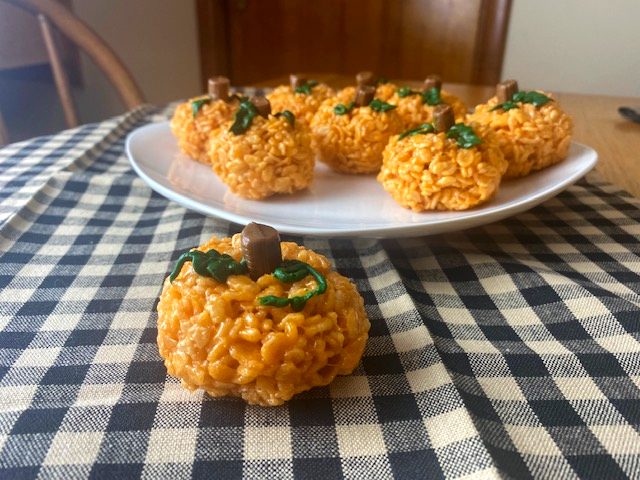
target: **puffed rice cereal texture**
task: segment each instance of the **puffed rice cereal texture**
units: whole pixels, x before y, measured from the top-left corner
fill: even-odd
[[[259,116],[255,117],[250,128],[242,134],[237,135],[229,131],[231,123],[226,124],[213,135],[209,142],[209,157],[213,170],[234,194],[249,199],[263,199],[275,194],[288,194],[307,188],[313,180],[314,158],[308,131],[296,123],[292,126],[284,116],[278,117],[271,115],[266,119]]]
[[[325,84],[319,84],[311,88],[311,94],[297,93],[289,86],[283,85],[278,87],[266,96],[271,103],[272,111],[277,112],[286,110],[290,110],[296,116],[296,121],[305,127],[308,128],[314,115],[323,101],[334,96],[335,92],[330,87]]]
[[[296,259],[308,263],[327,278],[326,293],[311,298],[301,312],[293,312],[290,307],[281,308],[259,305],[257,298],[267,295],[288,296],[300,294],[315,286],[315,281],[309,277],[293,284],[282,284],[269,273],[254,281],[246,275],[230,276],[225,284],[198,275],[187,262],[173,283],[166,278],[158,306],[158,348],[169,374],[178,377],[188,390],[202,389],[213,396],[238,396],[252,404],[268,406],[280,405],[300,392],[328,384],[338,375],[349,375],[360,361],[368,335],[370,324],[364,309],[363,300],[351,282],[330,268],[329,262],[325,257],[294,243],[282,242],[283,259]],[[240,233],[229,239],[212,238],[197,249],[204,252],[212,248],[241,260]]]
[[[229,102],[215,100],[203,105],[194,117],[192,107],[192,101],[207,98],[202,96],[193,98],[186,102],[179,104],[176,108],[170,123],[170,128],[177,139],[180,150],[190,157],[202,163],[209,164],[208,142],[212,132],[231,119],[238,107],[238,101],[234,99]]]
[[[343,115],[337,115],[333,108],[341,102],[335,97],[323,102],[312,121],[311,127],[313,147],[318,159],[325,163],[338,172],[356,174],[378,173],[382,162],[382,153],[391,135],[402,132],[402,122],[395,110],[384,112],[377,112],[368,107],[357,107]]]
[[[397,136],[392,137],[384,152],[384,161],[377,179],[399,204],[416,212],[431,210],[466,210],[487,201],[496,193],[502,177],[507,168],[507,164],[500,149],[490,135],[483,137],[483,144],[467,149],[459,147],[454,139],[448,139],[444,133],[413,135],[402,139]]]
[[[431,123],[433,120],[433,111],[436,106],[431,106],[423,102],[421,95],[412,95],[401,98],[396,91],[393,96],[389,99],[389,103],[397,105],[397,111],[401,118],[405,129],[415,128],[424,123]],[[440,97],[443,102],[450,105],[453,111],[456,122],[463,122],[467,113],[467,108],[459,98],[441,89]]]
[[[525,176],[532,172],[554,165],[567,157],[570,145],[573,127],[572,118],[561,109],[556,101],[552,101],[540,107],[526,103],[520,103],[519,107],[505,111],[501,109],[491,111],[498,103],[497,97],[493,97],[487,103],[476,106],[474,113],[468,116],[467,122],[474,124],[475,128],[482,132],[488,130],[493,131],[509,165],[505,178],[512,178]],[[548,96],[553,97],[550,93],[541,92]]]

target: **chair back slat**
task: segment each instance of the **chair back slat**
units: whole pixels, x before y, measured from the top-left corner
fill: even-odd
[[[1,147],[9,143],[9,137],[5,124],[1,111],[0,113],[0,147]]]
[[[43,38],[52,69],[54,79],[60,100],[62,105],[66,123],[69,128],[77,127],[79,123],[76,110],[71,92],[69,83],[54,37],[53,31],[49,22],[43,14],[38,14],[38,18]]]

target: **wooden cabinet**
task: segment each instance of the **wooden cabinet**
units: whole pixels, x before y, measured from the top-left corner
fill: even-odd
[[[351,74],[364,69],[372,70],[390,78],[422,78],[431,73],[438,73],[447,81],[492,84],[499,79],[510,4],[510,0],[197,0],[203,80],[214,74],[227,74],[235,84],[249,84],[296,71],[306,72]]]

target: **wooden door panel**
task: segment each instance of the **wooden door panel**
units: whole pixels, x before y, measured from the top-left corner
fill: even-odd
[[[204,78],[213,74],[227,74],[235,84],[251,84],[295,71],[306,72],[351,74],[367,68],[388,77],[419,79],[430,73],[438,73],[448,81],[486,83],[497,81],[501,64],[510,0],[197,0],[198,6],[202,55],[207,57],[202,61]],[[479,49],[478,40],[490,44],[483,45]]]
[[[388,0],[345,0],[341,2],[343,10],[341,21],[341,33],[339,54],[340,58],[340,68],[339,73],[354,74],[363,70],[370,70],[381,74],[388,75],[383,52],[386,41],[385,27],[386,27],[385,15],[388,4]]]
[[[228,0],[229,27],[230,75],[237,82],[248,83],[275,76],[293,70],[327,72],[340,70],[340,21],[342,1],[330,0],[324,1],[272,0]]]
[[[438,73],[449,81],[469,81],[477,24],[480,0],[406,0],[397,4],[400,18],[397,22],[401,25],[401,34],[398,39],[399,67],[399,77],[404,78],[421,78],[430,73]]]

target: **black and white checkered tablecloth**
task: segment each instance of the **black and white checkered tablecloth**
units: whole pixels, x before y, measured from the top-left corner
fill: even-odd
[[[401,240],[340,240],[294,239],[328,256],[342,274],[353,279],[364,297],[373,328],[363,360],[353,375],[338,378],[333,384],[298,396],[284,407],[268,408],[249,406],[237,399],[214,399],[182,389],[176,379],[168,378],[156,346],[156,304],[163,279],[180,253],[215,234],[227,236],[242,227],[193,213],[157,195],[133,173],[123,151],[126,134],[146,122],[166,118],[167,112],[144,108],[113,120],[6,147],[0,153],[0,478],[237,478],[392,478],[640,478],[640,202],[591,176],[539,207],[499,223],[451,235]]]

